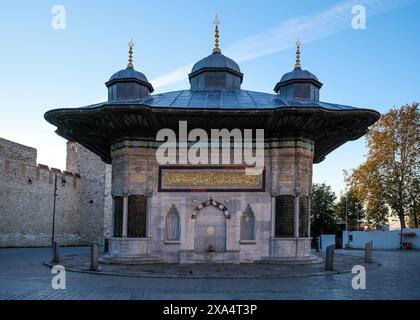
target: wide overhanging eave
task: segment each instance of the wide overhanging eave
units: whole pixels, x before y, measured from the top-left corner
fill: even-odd
[[[315,152],[314,163],[319,163],[332,151],[346,142],[357,139],[365,134],[368,127],[379,119],[380,114],[371,109],[328,110],[323,108],[292,107],[273,109],[235,109],[231,110],[217,109],[210,109],[202,110],[198,109],[156,108],[145,105],[119,105],[103,104],[92,108],[70,109],[58,109],[47,112],[44,117],[49,122],[58,127],[56,133],[68,140],[78,142],[85,147],[102,158],[105,162],[110,163],[110,145],[117,136],[128,136],[132,135],[138,137],[147,134],[150,139],[161,128],[170,128],[178,125],[177,120],[188,120],[188,129],[211,126],[249,128],[253,125],[257,128],[265,128],[265,135],[296,135],[303,134],[313,139],[315,143]],[[210,116],[213,121],[208,121]]]

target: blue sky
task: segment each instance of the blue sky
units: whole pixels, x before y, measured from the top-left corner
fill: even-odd
[[[282,75],[293,68],[295,52],[294,43],[297,36],[302,39],[301,59],[303,68],[312,71],[324,84],[320,94],[322,101],[372,108],[384,113],[392,107],[420,100],[420,65],[419,61],[420,1],[412,0],[309,1],[251,0],[223,0],[202,1],[198,0],[112,1],[17,1],[2,2],[0,9],[0,37],[1,41],[0,64],[0,137],[38,148],[38,162],[65,169],[65,141],[54,133],[54,128],[43,119],[43,114],[49,109],[65,107],[79,107],[107,99],[105,83],[113,73],[125,67],[127,62],[127,43],[132,37],[135,42],[135,68],[145,74],[155,87],[157,93],[188,88],[187,75],[191,64],[211,53],[213,45],[213,17],[217,11],[221,21],[220,31],[222,52],[239,62],[244,76],[243,88],[258,91],[271,92]],[[344,188],[342,170],[354,168],[361,163],[366,152],[363,139],[348,143],[331,153],[323,163],[314,166],[314,182],[327,182],[337,193]],[[367,14],[366,30],[352,30],[351,25],[352,16],[351,9],[354,4],[364,4]],[[66,10],[66,30],[56,30],[51,27],[52,14],[51,10],[54,5],[63,5]]]

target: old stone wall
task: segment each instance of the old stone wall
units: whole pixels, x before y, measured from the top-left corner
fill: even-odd
[[[111,166],[106,164],[97,156],[79,144],[72,142],[67,142],[67,170],[71,171],[78,172],[80,176],[80,195],[79,199],[80,211],[80,233],[88,243],[95,242],[99,244],[103,244],[103,237],[110,237],[112,218],[111,212],[112,206],[112,199],[110,194],[111,182]]]
[[[83,243],[80,231],[80,215],[79,204],[80,176],[72,172],[62,171],[40,164],[36,164],[37,153],[36,149],[25,146],[0,138],[0,247],[15,246],[41,246],[50,245],[52,228],[54,184],[55,176],[58,175],[56,206],[56,216],[55,231],[56,239],[60,244],[75,245]]]
[[[17,246],[48,246],[51,242],[53,211],[54,177],[58,175],[56,206],[55,240],[61,245],[84,245],[94,242],[103,243],[103,237],[110,237],[112,220],[111,212],[112,204],[110,195],[111,187],[111,167],[103,162],[95,155],[78,144],[69,142],[67,146],[67,159],[66,172],[37,163],[37,153],[36,149],[22,145],[0,138],[0,247]]]

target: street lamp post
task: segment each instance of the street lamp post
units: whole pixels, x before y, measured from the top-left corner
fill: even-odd
[[[346,223],[345,221],[346,225],[346,231],[348,231],[348,194],[346,190],[345,197],[345,215]]]
[[[55,174],[54,187],[53,207],[53,212],[52,231],[52,240],[51,244],[52,250],[52,259],[54,262],[55,258],[55,248],[54,244],[55,240],[55,225],[56,207],[57,188],[57,178],[58,180],[57,174]]]

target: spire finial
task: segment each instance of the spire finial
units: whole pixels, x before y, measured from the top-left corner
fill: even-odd
[[[216,12],[215,21],[214,19],[215,31],[215,46],[213,50],[214,53],[221,53],[221,51],[219,47],[219,29],[220,21],[218,17],[218,15]]]
[[[133,68],[133,51],[134,43],[132,39],[131,40],[128,44],[129,48],[129,56],[127,68]]]
[[[301,42],[298,37],[296,44],[296,58],[295,69],[301,70],[299,69],[301,69],[300,58],[300,52]]]

